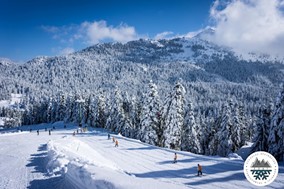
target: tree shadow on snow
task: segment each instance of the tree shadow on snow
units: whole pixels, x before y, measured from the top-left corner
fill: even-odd
[[[66,183],[66,178],[65,180],[64,176],[59,176],[57,177],[53,177],[45,179],[40,179],[31,181],[27,189],[61,189],[80,189],[78,188],[67,182]]]
[[[196,168],[192,168],[194,167],[190,168],[187,168],[175,170],[167,170],[155,171],[144,173],[137,173],[139,174],[131,173],[137,177],[144,178],[189,178],[191,174],[196,172]]]
[[[43,189],[41,188],[48,189],[53,189],[58,188],[65,189],[78,189],[66,182],[64,176],[50,177],[48,177],[46,167],[48,159],[47,158],[47,144],[43,144],[39,146],[39,147],[36,154],[31,154],[31,158],[29,159],[29,163],[25,166],[28,167],[33,167],[34,169],[35,170],[31,173],[42,173],[47,178],[32,180],[29,184],[28,189]]]
[[[179,160],[178,158],[177,163],[185,163],[198,162],[195,164],[200,163],[200,160],[196,158],[186,158],[188,159],[183,159]],[[168,160],[166,161],[158,162],[157,164],[163,165],[166,164],[173,164],[173,160]]]
[[[242,166],[230,166],[230,164],[226,163],[219,163],[221,162],[211,165],[203,166],[203,173],[207,176],[205,176],[202,182],[201,181],[197,181],[192,183],[187,183],[190,184],[204,184],[203,182],[206,181],[207,183],[214,182],[234,180],[246,180],[244,175]],[[151,171],[153,172],[139,173],[137,174],[133,173],[136,177],[149,178],[189,178],[193,176],[196,177],[197,171],[197,166],[181,169],[171,170]],[[225,172],[229,172],[231,171],[235,171],[237,172],[231,174]],[[165,161],[165,163],[169,163],[173,164],[172,161]],[[219,177],[221,178],[211,178],[215,176]],[[208,176],[208,179],[205,177]],[[179,164],[178,162],[177,165]]]
[[[125,150],[154,150],[157,148],[153,146],[146,146],[148,147],[144,147],[132,148],[128,148]]]
[[[204,185],[208,186],[208,184],[213,183],[222,183],[230,181],[238,181],[236,180],[240,181],[243,180],[241,181],[246,181],[246,179],[243,173],[234,173],[236,174],[227,175],[223,177],[215,178],[213,178],[207,175],[201,177],[201,179],[197,181],[195,179],[193,182],[189,182],[185,184],[187,185]]]
[[[46,169],[47,153],[47,145],[45,144],[43,144],[39,146],[38,151],[40,153],[32,154],[31,155],[30,162],[25,166],[28,167],[34,167],[35,171],[31,172],[34,173],[38,173],[36,172],[42,173],[46,173]]]

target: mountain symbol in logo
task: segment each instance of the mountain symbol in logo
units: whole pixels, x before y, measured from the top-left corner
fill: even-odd
[[[251,171],[253,176],[255,179],[256,180],[267,180],[267,179],[269,176],[272,170],[271,171],[272,166],[268,163],[270,162],[264,160],[264,158],[261,162],[257,157],[254,162],[253,162],[251,167],[252,169]]]
[[[271,168],[271,166],[268,161],[265,161],[264,159],[261,161],[260,162],[258,158],[255,158],[257,159],[253,162],[251,167],[254,168]]]

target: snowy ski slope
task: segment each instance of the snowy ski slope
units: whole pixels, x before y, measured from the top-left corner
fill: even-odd
[[[203,156],[185,152],[177,152],[178,156],[178,163],[174,164],[172,163],[175,151],[156,147],[142,143],[139,141],[122,137],[123,136],[113,135],[119,142],[119,147],[114,147],[112,140],[107,140],[107,133],[103,130],[98,129],[78,134],[72,137],[72,134],[78,128],[70,125],[69,124],[65,130],[60,122],[53,125],[47,124],[43,124],[32,127],[40,130],[39,136],[34,129],[31,133],[27,131],[14,133],[0,133],[0,189],[21,189],[25,188],[34,189],[38,188],[49,189],[54,188],[63,189],[100,188],[113,189],[172,188],[180,189],[185,188],[224,188],[228,189],[241,188],[258,188],[247,181],[243,173],[243,161],[239,159],[233,159]],[[280,166],[279,174],[276,180],[272,184],[265,188],[275,188],[279,189],[284,188],[284,168],[283,163]],[[200,177],[196,176],[198,163],[203,165],[204,176]],[[43,131],[45,127],[50,128],[53,126],[57,127],[49,136],[47,131]],[[24,127],[25,130],[29,130],[29,127]]]

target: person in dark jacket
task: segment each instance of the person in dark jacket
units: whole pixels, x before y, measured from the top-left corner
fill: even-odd
[[[174,156],[174,160],[173,163],[177,163],[177,154],[175,152]]]
[[[201,175],[202,177],[202,167],[199,163],[197,166],[198,176]]]

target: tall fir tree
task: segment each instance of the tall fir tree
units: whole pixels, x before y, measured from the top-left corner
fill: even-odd
[[[228,154],[232,152],[233,140],[232,142],[231,135],[232,123],[230,117],[231,119],[231,113],[227,103],[225,103],[222,109],[221,126],[221,130],[217,133],[218,137],[218,144],[217,151],[217,155],[223,156],[227,156]]]
[[[164,131],[163,135],[164,139],[164,146],[168,148],[176,149],[180,149],[181,147],[181,135],[182,129],[184,122],[184,109],[185,101],[184,97],[185,93],[185,90],[183,86],[180,82],[177,82],[174,87],[172,92],[168,97],[165,104],[163,113],[164,117]]]
[[[257,123],[256,124],[255,134],[253,140],[252,152],[259,151],[268,151],[268,138],[270,129],[271,119],[271,106],[270,106],[266,108],[261,108],[259,111],[259,119]]]
[[[240,148],[242,144],[241,131],[243,127],[243,124],[240,118],[239,109],[238,104],[235,102],[233,102],[232,99],[229,103],[232,119],[231,135],[232,145],[232,152],[235,152]]]
[[[188,105],[182,130],[181,143],[181,150],[185,151],[189,151],[197,154],[201,153],[200,135],[201,134],[199,129],[195,121],[193,109],[193,106],[191,102],[189,102]]]
[[[99,95],[96,102],[95,115],[95,126],[98,127],[105,128],[106,124],[106,100],[103,92],[101,91],[99,94]]]
[[[160,112],[160,101],[156,85],[150,81],[148,88],[148,91],[146,92],[143,104],[142,114],[141,119],[140,140],[147,143],[154,145],[158,145],[159,138],[157,133],[159,132],[160,126],[159,116]]]
[[[281,90],[276,100],[275,107],[275,108],[272,115],[271,125],[269,133],[268,142],[269,145],[268,152],[272,154],[277,160],[282,161],[284,160],[284,86],[282,83],[281,86]]]
[[[107,120],[106,127],[108,129],[111,131],[120,132],[124,124],[124,117],[123,102],[120,90],[116,87],[115,92],[114,90],[114,95],[111,102],[111,109]]]

